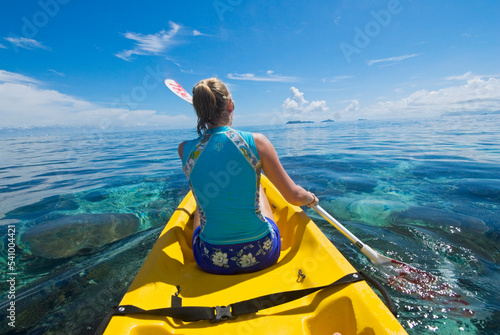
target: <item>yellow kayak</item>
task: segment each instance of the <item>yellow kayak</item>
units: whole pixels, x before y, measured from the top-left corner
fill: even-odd
[[[276,264],[264,270],[249,274],[227,275],[213,275],[201,271],[196,264],[192,252],[191,241],[193,230],[192,219],[196,204],[191,192],[183,200],[169,221],[122,300],[120,306],[132,305],[143,310],[167,309],[182,298],[182,306],[236,306],[236,303],[258,297],[288,291],[295,291],[327,285],[347,275],[357,272],[300,207],[289,205],[268,179],[262,176],[262,184],[273,209],[275,219],[281,234],[281,256]],[[289,302],[274,306],[264,305],[258,312],[240,315],[236,318],[214,323],[209,320],[190,322],[163,315],[133,314],[112,316],[103,333],[108,335],[125,334],[215,334],[219,335],[234,334],[343,334],[407,334],[399,322],[365,281],[356,282],[322,289]],[[224,309],[214,309],[214,314],[231,313],[231,307]],[[277,301],[282,295],[277,294]]]

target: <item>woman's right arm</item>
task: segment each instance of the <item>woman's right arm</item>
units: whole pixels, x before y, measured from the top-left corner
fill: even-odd
[[[262,134],[254,133],[254,138],[263,168],[265,174],[278,189],[287,201],[292,204],[297,206],[314,205],[318,204],[319,200],[313,193],[307,191],[292,180],[281,164],[275,149],[271,142]]]

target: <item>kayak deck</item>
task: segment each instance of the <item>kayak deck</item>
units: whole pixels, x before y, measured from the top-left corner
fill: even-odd
[[[254,273],[222,276],[205,273],[196,265],[192,252],[191,241],[193,230],[192,215],[196,206],[191,191],[181,203],[166,226],[122,300],[120,305],[134,305],[143,309],[152,309],[170,307],[170,297],[178,291],[177,284],[181,287],[182,306],[226,306],[230,304],[268,294],[326,285],[350,273],[357,272],[352,266],[300,208],[287,203],[276,188],[263,175],[262,183],[273,210],[274,217],[279,228],[282,240],[281,255],[276,265]],[[366,282],[362,281],[337,288],[328,288],[291,302],[215,324],[208,321],[187,322],[163,316],[143,315],[114,316],[106,329],[105,334],[294,334],[407,334],[404,329]],[[299,269],[306,277],[299,275]]]

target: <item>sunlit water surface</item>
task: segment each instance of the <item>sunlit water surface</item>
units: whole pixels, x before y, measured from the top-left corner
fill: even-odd
[[[410,334],[498,334],[500,321],[500,250],[500,116],[463,116],[436,120],[366,121],[252,127],[245,130],[264,133],[274,144],[286,169],[295,181],[319,195],[321,205],[369,245],[382,253],[425,270],[434,276],[435,282],[423,285],[402,282],[374,266],[338,232],[311,210],[307,211],[329,238],[357,269],[367,271],[385,283],[399,308],[399,320]],[[0,130],[0,227],[2,231],[1,266],[1,334],[92,334],[107,310],[118,303],[140,267],[164,225],[189,189],[176,154],[178,142],[196,136],[193,130],[136,131],[117,132],[93,130]],[[91,214],[94,219],[115,213],[131,213],[129,231],[122,234],[105,225],[96,233],[105,236],[98,242],[75,246],[75,236],[82,240],[97,231],[84,225],[65,227],[64,217]],[[16,328],[10,327],[5,316],[9,302],[8,225],[15,225]],[[50,221],[56,226],[50,234],[42,235],[43,230],[34,228]],[[33,240],[41,237],[45,244],[36,249]],[[61,250],[72,250],[70,257],[60,257]]]

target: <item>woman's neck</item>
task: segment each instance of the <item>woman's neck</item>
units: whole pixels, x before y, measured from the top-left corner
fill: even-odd
[[[232,123],[219,123],[221,124],[213,125],[208,125],[207,129],[219,128],[220,127],[226,127],[224,126],[230,127]]]

